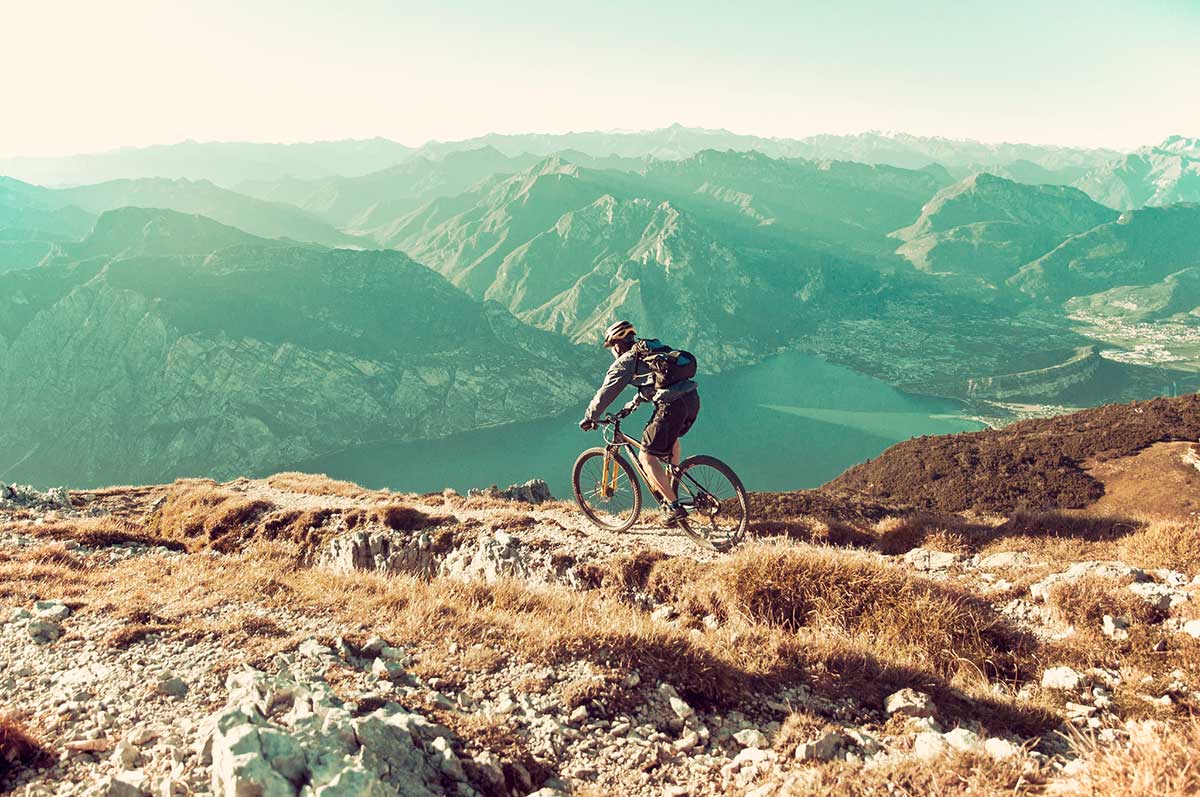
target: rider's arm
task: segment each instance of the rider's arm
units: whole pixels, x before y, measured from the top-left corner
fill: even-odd
[[[621,393],[633,381],[636,365],[636,357],[628,354],[620,357],[614,361],[607,371],[604,381],[590,404],[585,415],[585,420],[596,421],[604,411]]]

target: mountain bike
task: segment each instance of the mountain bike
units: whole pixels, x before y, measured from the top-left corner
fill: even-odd
[[[643,500],[639,474],[657,500],[662,500],[653,486],[653,482],[636,454],[627,458],[621,451],[642,450],[640,441],[624,433],[619,424],[636,409],[631,405],[614,414],[609,414],[598,420],[606,445],[587,449],[580,454],[573,467],[572,481],[575,498],[582,511],[594,525],[610,531],[623,532],[632,527],[640,516]],[[671,477],[671,484],[686,515],[678,521],[679,527],[698,544],[719,551],[726,551],[740,542],[745,535],[749,520],[748,497],[741,480],[728,465],[712,456],[696,455],[683,459],[677,466],[663,459]]]

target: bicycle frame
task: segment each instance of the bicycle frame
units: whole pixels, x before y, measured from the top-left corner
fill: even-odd
[[[623,432],[620,427],[623,414],[607,416],[605,420],[611,423],[611,437],[607,429],[603,433],[606,445],[606,454],[602,468],[602,490],[605,497],[609,498],[616,491],[619,471],[613,455],[622,448],[634,448],[640,455],[645,449],[639,441]],[[655,482],[648,474],[639,456],[628,457],[635,470],[656,498],[662,500],[654,486]],[[665,458],[655,457],[662,461],[672,476],[677,476],[677,466]],[[700,494],[708,492],[691,477],[684,474]],[[609,470],[611,462],[611,484],[609,480]],[[689,506],[689,502],[681,502],[685,507]]]

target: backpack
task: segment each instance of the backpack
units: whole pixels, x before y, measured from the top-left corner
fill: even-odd
[[[656,339],[638,339],[633,346],[633,351],[640,360],[647,364],[653,374],[655,387],[659,389],[670,387],[680,382],[694,378],[697,372],[697,362],[695,356],[685,350],[676,350]]]

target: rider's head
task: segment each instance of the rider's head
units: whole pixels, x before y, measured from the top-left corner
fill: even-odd
[[[626,320],[619,320],[607,328],[604,339],[604,346],[612,351],[614,358],[621,356],[631,348],[636,336],[636,331],[632,323]]]

